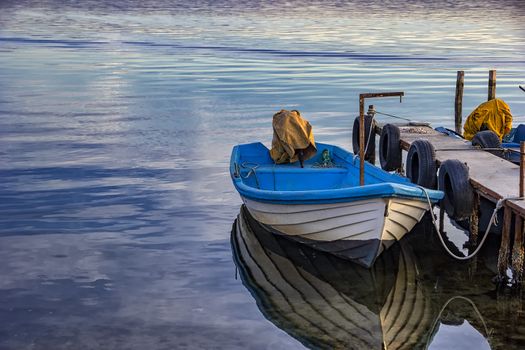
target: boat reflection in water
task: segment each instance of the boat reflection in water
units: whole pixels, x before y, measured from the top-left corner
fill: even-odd
[[[356,264],[310,248],[267,231],[242,207],[239,215],[233,226],[231,241],[234,259],[244,284],[256,300],[258,307],[268,320],[308,347],[316,348],[381,349],[464,349],[519,348],[524,345],[525,331],[521,329],[522,315],[516,303],[521,304],[521,298],[498,297],[490,278],[495,274],[482,261],[466,264],[458,264],[448,259],[424,231],[412,235],[382,254],[370,270]]]

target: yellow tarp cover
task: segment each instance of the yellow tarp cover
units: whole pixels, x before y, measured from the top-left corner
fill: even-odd
[[[479,105],[467,118],[464,127],[464,136],[467,140],[471,140],[478,131],[485,130],[491,130],[497,134],[501,140],[504,135],[509,133],[512,127],[512,115],[509,107],[502,99],[493,99]]]
[[[298,161],[299,157],[296,151],[303,150],[303,159],[306,160],[314,156],[316,152],[314,137],[312,127],[308,121],[302,118],[299,111],[295,110],[290,111],[286,110],[282,110],[274,115],[272,123],[273,127],[273,134],[272,147],[270,154],[273,160],[278,164]]]

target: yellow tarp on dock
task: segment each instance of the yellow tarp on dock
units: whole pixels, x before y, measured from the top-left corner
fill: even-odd
[[[496,133],[501,140],[505,134],[509,133],[512,127],[512,115],[509,107],[502,99],[493,99],[479,105],[467,118],[464,127],[464,138],[471,141],[476,133],[482,130],[491,130]]]

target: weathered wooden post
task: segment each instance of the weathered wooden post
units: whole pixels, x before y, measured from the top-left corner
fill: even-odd
[[[488,100],[491,100],[495,98],[496,96],[496,70],[490,70],[489,73],[488,92]]]
[[[520,144],[520,194],[519,192],[520,198],[523,198],[525,190],[525,186],[523,182],[525,181],[523,177],[524,174],[525,176],[525,141],[521,141]]]
[[[512,268],[515,282],[520,283],[522,279],[523,271],[524,256],[523,237],[523,222],[522,218],[518,215],[516,215],[515,220],[515,232],[512,255]]]
[[[359,114],[360,118],[359,125],[359,146],[360,168],[360,186],[364,186],[364,169],[365,147],[365,132],[364,101],[365,97],[362,93],[359,96]]]
[[[375,105],[369,105],[367,113],[367,116],[370,116],[374,121],[373,117],[374,119],[376,112],[374,106]],[[376,158],[376,152],[374,152],[370,154],[369,158],[369,162],[373,164],[375,164]],[[366,148],[370,147],[370,142],[375,142],[375,137],[373,141],[370,137],[367,141],[367,145],[364,147]],[[375,135],[375,123],[372,123],[371,127],[372,129],[370,133]],[[372,148],[373,146],[375,150],[375,148],[373,145]]]
[[[516,283],[521,283],[523,272],[524,256],[525,254],[523,238],[523,220],[520,215],[516,214],[515,223],[515,232],[512,255],[512,266],[514,277]],[[525,181],[524,177],[525,169],[525,142],[521,140],[520,145],[520,168],[519,191],[519,197],[522,198],[524,197],[525,187]]]
[[[506,271],[508,267],[509,263],[510,237],[510,231],[512,216],[512,212],[509,206],[504,206],[504,215],[501,242],[498,259],[498,276],[500,282],[506,281]]]
[[[457,71],[456,91],[455,98],[455,131],[462,135],[462,104],[464,85],[464,71]]]
[[[364,179],[364,169],[365,147],[365,125],[364,106],[364,102],[366,98],[391,97],[397,96],[400,97],[400,102],[403,95],[404,97],[404,92],[388,92],[384,93],[364,93],[359,95],[359,146],[360,168],[360,185],[363,186],[365,182]]]

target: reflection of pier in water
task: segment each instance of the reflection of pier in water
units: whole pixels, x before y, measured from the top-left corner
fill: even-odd
[[[308,248],[267,231],[255,221],[243,207],[234,225],[231,238],[234,258],[244,283],[256,300],[266,318],[308,347],[321,348],[388,349],[412,349],[427,348],[434,342],[443,341],[440,332],[449,337],[444,343],[451,345],[465,339],[449,338],[457,335],[449,327],[460,327],[464,337],[468,337],[472,344],[494,349],[519,348],[525,344],[525,327],[519,325],[523,320],[520,298],[498,298],[491,280],[494,273],[481,258],[470,264],[452,263],[425,232],[415,232],[381,256],[372,269],[368,270],[350,262]]]

